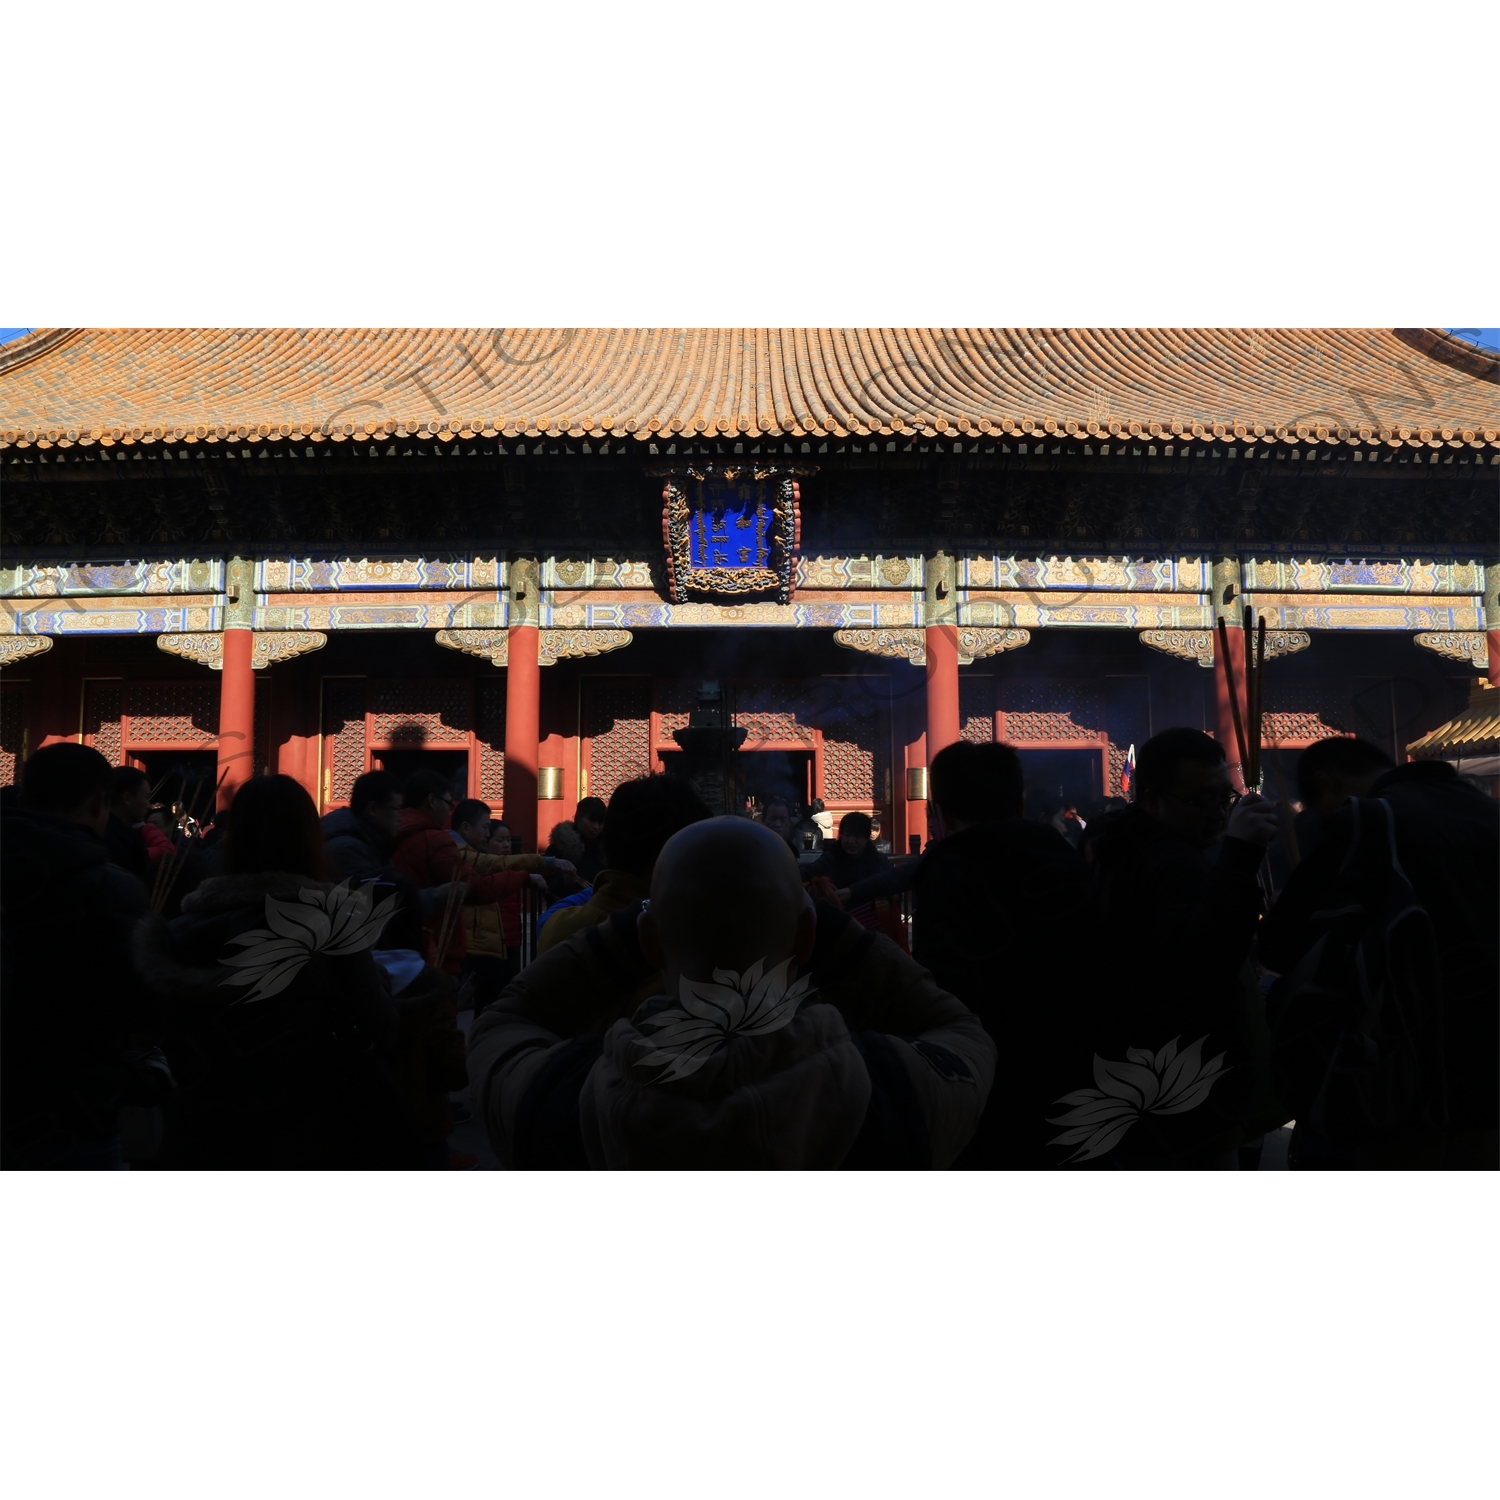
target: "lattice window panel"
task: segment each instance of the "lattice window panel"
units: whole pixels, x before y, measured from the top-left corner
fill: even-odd
[[[217,739],[220,687],[216,680],[207,683],[135,684],[130,686],[127,695],[125,736],[129,743],[197,744]]]
[[[479,759],[479,797],[493,804],[503,803],[504,796],[506,705],[504,679],[485,679],[476,685],[476,731]]]
[[[1128,751],[1127,747],[1119,745],[1111,741],[1108,748],[1108,764],[1106,768],[1106,784],[1105,795],[1115,797],[1123,796],[1121,780],[1126,764]]]
[[[90,684],[87,692],[84,727],[85,742],[100,751],[112,765],[122,765],[124,761],[121,726],[124,698],[122,685],[110,683]]]
[[[658,703],[660,711],[660,740],[664,743],[671,743],[673,730],[688,727],[690,711],[695,707],[697,699],[697,688],[689,684],[673,683],[661,685],[658,690]]]
[[[1001,681],[997,685],[998,706],[1005,714],[1005,739],[1014,742],[1033,740],[1098,740],[1103,730],[1103,711],[1096,691],[1084,684],[1020,680]]]
[[[332,802],[346,802],[351,794],[354,781],[364,772],[366,755],[365,728],[366,683],[364,679],[328,679],[324,685],[324,745],[325,765],[329,772],[328,795]]]
[[[757,744],[777,742],[814,744],[813,727],[800,721],[798,715],[793,711],[737,712],[734,716],[734,724],[747,730],[745,748],[752,748]]]
[[[823,753],[823,794],[826,801],[852,801],[872,806],[887,801],[887,779],[889,756],[889,737],[885,716],[873,713],[829,723],[824,730]]]
[[[974,677],[960,676],[959,683],[961,739],[979,743],[991,743],[994,737],[995,689],[994,678],[990,676]]]
[[[468,683],[460,681],[430,681],[426,682],[390,682],[373,684],[370,691],[371,739],[376,743],[406,744],[451,743],[468,744],[470,707]]]
[[[586,683],[584,734],[591,740],[588,794],[607,800],[621,783],[651,773],[650,715],[651,685],[649,677],[590,678]],[[682,714],[682,724],[686,724],[686,713]]]
[[[734,723],[747,730],[746,747],[769,741],[812,745],[814,741],[813,726],[819,715],[820,693],[818,684],[771,682],[736,686],[734,698]]]
[[[25,759],[25,738],[28,701],[27,687],[18,684],[0,686],[0,785],[15,785],[18,779],[19,770]]]

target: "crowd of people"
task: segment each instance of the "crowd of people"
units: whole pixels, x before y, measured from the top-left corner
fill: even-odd
[[[754,817],[713,817],[686,780],[648,776],[581,803],[541,852],[522,852],[485,802],[460,796],[438,773],[366,772],[343,807],[324,816],[292,777],[253,778],[212,821],[154,805],[148,777],[75,743],[38,750],[4,800],[3,857],[3,1155],[5,1168],[457,1169],[475,1165],[450,1139],[471,1108],[506,1168],[1242,1168],[1256,1165],[1264,1136],[1292,1124],[1292,1167],[1500,1167],[1500,805],[1441,761],[1400,764],[1361,739],[1328,738],[1300,755],[1295,809],[1235,788],[1220,744],[1194,729],[1168,729],[1140,748],[1133,799],[1072,819],[1029,820],[1022,763],[1010,746],[957,742],[932,760],[927,848],[893,859],[864,811],[833,818],[771,797]]]

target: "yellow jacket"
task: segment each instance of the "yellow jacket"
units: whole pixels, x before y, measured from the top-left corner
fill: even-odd
[[[468,955],[503,958],[508,955],[499,902],[462,907]],[[541,873],[544,867],[543,856],[538,854],[496,855],[479,853],[466,844],[460,846],[460,856],[476,874],[485,875],[509,871]]]
[[[542,928],[537,947],[538,954],[544,953],[585,928],[602,923],[614,912],[649,894],[649,878],[612,870],[601,870],[595,878],[592,898],[587,902],[561,911],[550,917]]]

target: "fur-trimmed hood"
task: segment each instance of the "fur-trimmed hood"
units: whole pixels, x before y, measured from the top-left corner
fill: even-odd
[[[290,872],[266,872],[210,877],[182,900],[182,915],[169,923],[157,914],[145,918],[136,930],[133,947],[137,969],[145,983],[165,999],[205,998],[216,991],[225,1001],[238,997],[239,991],[220,989],[229,970],[221,963],[229,939],[266,924],[266,896],[294,901],[302,890],[328,891],[335,885]]]
[[[640,1065],[661,1043],[637,1024],[673,1001],[648,1000],[632,1020],[617,1022],[604,1037],[603,1053],[587,1079],[579,1103],[584,1144],[593,1165],[613,1169],[817,1169],[838,1167],[859,1135],[871,1094],[870,1078],[841,1013],[831,1005],[805,1002],[788,1025],[763,1035],[730,1037],[723,1050],[690,1075],[666,1083],[651,1081],[662,1072],[660,1066]]]

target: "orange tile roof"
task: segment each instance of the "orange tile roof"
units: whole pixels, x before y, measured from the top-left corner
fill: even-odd
[[[173,441],[404,433],[666,437],[1047,434],[1279,441],[1500,444],[1500,360],[1441,331],[1373,329],[701,329],[43,329],[0,351],[0,447],[34,442]]]

